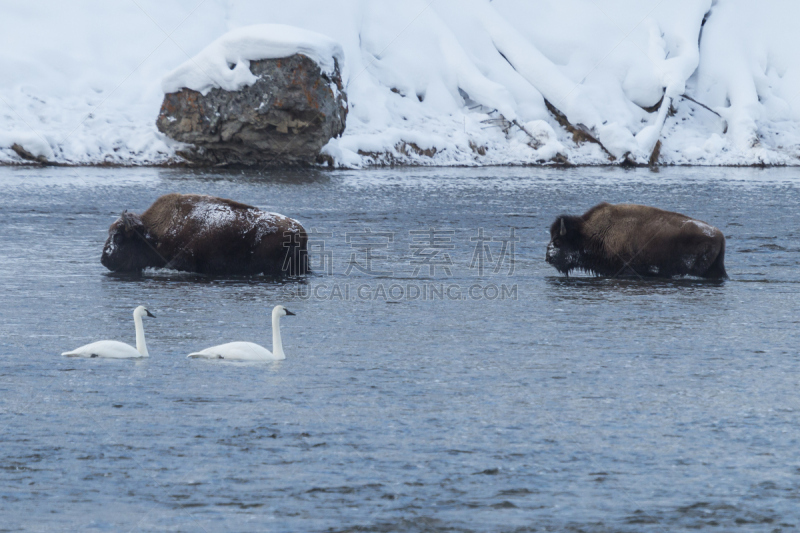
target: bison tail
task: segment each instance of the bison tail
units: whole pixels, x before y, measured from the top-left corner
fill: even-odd
[[[725,240],[722,241],[722,246],[716,258],[704,275],[705,278],[718,279],[728,279],[724,264],[725,250]]]

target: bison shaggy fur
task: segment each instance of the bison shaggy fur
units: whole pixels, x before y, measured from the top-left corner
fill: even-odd
[[[300,274],[307,272],[307,234],[299,222],[279,214],[264,212],[257,208],[231,200],[203,195],[174,193],[161,196],[141,215],[125,212],[109,227],[109,235],[102,252],[101,263],[113,272],[136,272],[148,267],[160,267],[213,275],[244,275],[264,273],[269,275]]]
[[[635,275],[642,276],[671,277],[688,275],[714,279],[727,278],[724,262],[725,238],[721,231],[706,223],[681,214],[643,205],[600,203],[581,216],[560,215],[550,227],[551,240],[547,248],[546,261],[560,272],[568,275],[571,270],[580,270],[602,276]]]

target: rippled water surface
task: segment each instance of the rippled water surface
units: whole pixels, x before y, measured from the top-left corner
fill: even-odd
[[[667,169],[657,173],[611,169],[437,169],[343,172],[213,173],[152,169],[0,169],[0,439],[0,531],[584,531],[588,532],[793,531],[800,526],[800,427],[798,323],[800,319],[800,169]],[[219,279],[155,270],[138,277],[113,276],[98,262],[108,227],[124,208],[139,213],[165,192],[196,192],[231,198],[292,216],[316,231],[317,271],[303,280]],[[682,212],[718,226],[728,238],[727,281],[564,278],[544,262],[548,226],[562,211],[579,214],[599,201],[644,203]],[[186,353],[222,342],[245,339],[271,346],[269,311],[278,302],[298,314],[281,322],[287,360],[266,365],[187,360]],[[144,321],[151,358],[142,362],[63,358],[61,352],[104,337],[134,343],[132,308],[143,303],[158,317]],[[362,239],[368,229],[373,246],[369,265]],[[437,230],[434,249],[424,231]]]

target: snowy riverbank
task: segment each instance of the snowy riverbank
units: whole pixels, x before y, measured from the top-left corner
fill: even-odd
[[[658,163],[712,165],[800,164],[800,37],[791,27],[800,14],[800,7],[788,0],[753,3],[745,0],[674,0],[670,2],[622,0],[410,0],[403,2],[360,0],[278,2],[274,0],[178,0],[166,4],[150,0],[124,3],[83,0],[67,4],[50,1],[6,6],[1,20],[0,77],[0,163],[22,162],[20,150],[63,164],[165,164],[176,160],[176,144],[156,131],[155,120],[163,97],[162,79],[228,30],[261,22],[287,24],[317,32],[340,44],[344,55],[342,74],[350,104],[346,132],[323,149],[339,166],[356,167],[388,163],[444,165],[526,164],[566,160],[574,164],[606,164],[625,160],[647,164],[658,144]]]

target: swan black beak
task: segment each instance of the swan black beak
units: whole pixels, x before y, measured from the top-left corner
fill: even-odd
[[[296,314],[292,312],[287,309],[284,308],[285,312],[287,316],[296,316]]]
[[[148,317],[156,318],[156,316],[152,314],[149,310],[145,310]]]

